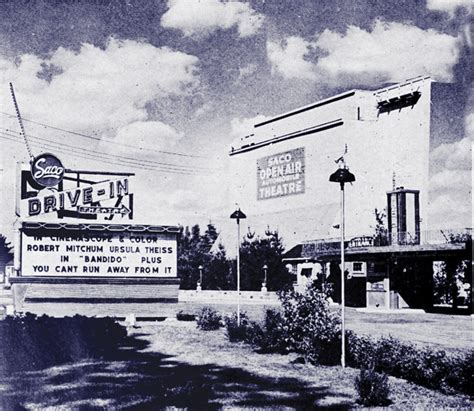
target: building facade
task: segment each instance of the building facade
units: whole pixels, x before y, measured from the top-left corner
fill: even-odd
[[[329,176],[337,167],[335,161],[342,156],[356,179],[354,185],[346,187],[346,233],[348,237],[373,234],[375,223],[374,209],[383,210],[386,206],[386,193],[396,185],[420,191],[419,201],[423,231],[427,226],[427,220],[430,125],[431,79],[427,77],[420,77],[404,83],[373,91],[352,90],[271,118],[254,126],[247,135],[233,143],[230,152],[230,179],[233,185],[230,191],[229,209],[236,203],[248,214],[244,224],[250,232],[262,233],[267,229],[278,230],[288,249],[302,241],[339,237],[339,185],[329,182]]]
[[[376,309],[433,308],[433,266],[436,261],[461,261],[470,258],[470,231],[453,237],[442,230],[432,231],[428,220],[430,143],[438,131],[433,129],[432,80],[428,77],[421,77],[377,90],[352,90],[271,118],[254,125],[248,134],[234,143],[229,153],[232,185],[229,208],[236,203],[248,216],[243,222],[243,235],[278,230],[288,250],[284,260],[297,280],[296,287],[303,290],[308,282],[331,282],[335,301],[340,301],[341,280],[340,261],[340,186],[329,181],[329,177],[337,168],[342,158],[357,180],[345,188],[346,303]]]

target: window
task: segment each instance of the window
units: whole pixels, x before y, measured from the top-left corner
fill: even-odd
[[[301,276],[306,276],[304,277],[310,278],[312,274],[312,268],[302,268],[301,272]]]
[[[363,272],[362,262],[361,264],[361,262],[354,262],[353,265],[353,271],[356,272]]]

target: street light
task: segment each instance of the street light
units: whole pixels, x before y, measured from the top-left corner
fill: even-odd
[[[342,306],[341,319],[342,326],[341,335],[341,364],[344,369],[345,365],[345,272],[344,249],[345,207],[344,184],[347,183],[351,183],[355,181],[355,176],[351,173],[349,171],[345,164],[343,156],[337,161],[339,164],[339,169],[329,176],[329,181],[332,182],[340,183],[341,193],[340,200],[341,204],[340,208],[341,208],[341,249],[341,308]]]
[[[237,291],[238,295],[237,316],[237,325],[240,326],[240,220],[246,218],[246,216],[239,208],[231,214],[230,219],[236,219],[237,225]]]
[[[265,292],[267,291],[267,274],[268,266],[265,264],[262,268],[264,271],[264,281],[262,285],[262,291]]]
[[[202,289],[202,276],[203,266],[201,265],[199,265],[198,268],[200,276],[199,279],[198,288],[199,290]]]

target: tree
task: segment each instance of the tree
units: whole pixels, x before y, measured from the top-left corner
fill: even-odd
[[[213,252],[209,261],[204,267],[205,271],[203,275],[203,285],[206,289],[227,290],[236,290],[236,277],[234,272],[232,269],[232,262],[227,259],[225,249],[223,245],[219,244],[216,251]]]
[[[13,259],[13,248],[9,242],[7,241],[6,237],[1,234],[0,235],[0,266],[4,266]]]
[[[388,230],[385,226],[385,222],[386,214],[385,210],[379,211],[376,207],[374,211],[376,223],[375,227],[374,246],[383,246],[389,244],[388,234]]]
[[[201,245],[205,250],[209,251],[212,247],[217,239],[219,234],[218,233],[215,226],[213,224],[209,223],[205,232],[201,239]]]
[[[264,277],[263,265],[268,265],[267,276],[267,288],[270,290],[281,290],[286,288],[292,284],[292,279],[285,265],[282,261],[282,257],[284,250],[283,242],[277,231],[271,232],[269,229],[264,237],[259,236],[245,237],[240,247],[241,275],[241,290],[260,290]]]
[[[178,274],[181,279],[181,289],[195,289],[200,276],[199,270],[199,266],[203,266],[203,278],[202,287],[205,289],[229,289],[232,285],[231,276],[229,272],[230,265],[227,259],[224,247],[219,245],[216,252],[210,252],[218,236],[218,232],[213,224],[208,224],[205,232],[202,236],[199,225],[194,225],[191,229],[180,227],[180,232],[178,238]]]
[[[463,289],[465,294],[465,300],[468,306],[472,306],[472,278],[471,261],[467,260],[447,259],[441,263],[438,270],[434,273],[433,282],[434,295],[435,303],[449,304],[457,309],[461,289]],[[468,233],[458,233],[445,236],[447,243],[466,243],[466,248],[471,256],[472,254],[472,236]]]

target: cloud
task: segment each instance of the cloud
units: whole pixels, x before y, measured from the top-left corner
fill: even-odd
[[[283,43],[267,42],[267,54],[272,66],[272,73],[281,75],[289,79],[302,79],[314,81],[326,81],[338,86],[365,85],[387,82],[400,82],[421,75],[429,75],[438,81],[448,82],[453,80],[453,67],[458,60],[460,44],[460,39],[431,29],[425,30],[412,25],[376,20],[371,30],[367,31],[355,26],[349,26],[344,34],[326,29],[313,41],[294,36],[287,38]],[[309,61],[309,54],[320,54],[315,62]]]
[[[443,194],[438,196],[429,203],[429,211],[430,227],[437,228],[455,229],[458,228],[472,228],[472,208],[471,203],[461,196],[453,196],[453,194]]]
[[[166,28],[171,28],[181,30],[185,36],[202,35],[208,35],[219,29],[229,29],[237,25],[239,37],[248,37],[254,35],[259,29],[263,22],[263,16],[251,8],[248,4],[237,1],[223,2],[216,0],[169,0],[168,5],[169,9],[163,15],[161,19],[161,25]]]
[[[243,67],[239,68],[239,74],[238,79],[241,80],[252,75],[256,72],[258,68],[256,64],[251,63]]]
[[[194,117],[201,117],[209,113],[213,109],[212,104],[208,103],[205,103],[199,107],[194,113]]]
[[[446,169],[433,175],[430,180],[430,190],[434,193],[438,193],[441,191],[455,191],[466,190],[466,195],[471,183],[471,169],[467,170],[461,169]]]
[[[262,115],[258,115],[251,118],[235,118],[231,120],[231,133],[230,131],[231,136],[235,138],[235,139],[239,139],[251,134],[254,132],[254,125],[272,118],[267,116]]]
[[[23,55],[15,62],[0,59],[0,69],[3,79],[13,82],[23,116],[32,119],[75,130],[114,130],[134,122],[146,120],[148,116],[146,106],[151,101],[175,95],[184,95],[198,86],[199,80],[197,71],[198,59],[194,56],[172,50],[166,47],[158,48],[147,43],[128,40],[122,41],[111,39],[103,50],[88,43],[83,45],[77,53],[60,47],[48,58],[42,59],[32,55]],[[50,79],[42,75],[47,66],[56,67],[55,73]],[[5,83],[1,88],[6,92],[9,86]]]
[[[118,129],[115,138],[113,140],[102,141],[103,148],[108,154],[115,153],[124,153],[128,157],[138,157],[141,159],[148,157],[156,157],[156,153],[149,151],[150,147],[154,150],[170,150],[184,135],[165,123],[158,121],[139,121],[129,124]]]
[[[450,82],[453,78],[453,67],[459,56],[459,40],[455,37],[438,32],[432,29],[424,30],[416,26],[393,22],[389,23],[376,19],[372,31],[366,31],[356,26],[349,26],[345,34],[325,30],[319,37],[316,43],[317,47],[326,55],[318,60],[317,69],[325,73],[327,77],[337,82],[354,79],[367,84],[373,83],[375,77],[379,81],[399,82],[420,75],[429,75],[438,81]]]
[[[431,160],[433,165],[437,168],[443,170],[443,169],[450,170],[472,170],[471,157],[472,145],[471,138],[467,137],[457,142],[442,144],[433,150],[431,154]]]
[[[211,220],[220,222],[229,220],[229,211],[226,207],[230,184],[226,168],[226,159],[214,159],[206,159],[204,164],[215,171],[200,175],[189,175],[176,180],[165,182],[166,174],[143,172],[138,170],[136,179],[133,183],[133,188],[137,194],[136,215],[142,217],[144,221],[148,220],[161,224],[174,224],[178,223],[185,224],[206,224]]]
[[[428,0],[426,5],[428,9],[438,11],[446,12],[452,16],[454,16],[456,10],[460,8],[464,8],[469,11],[473,11],[473,4],[472,0]]]
[[[294,36],[290,36],[286,40],[279,42],[267,41],[267,54],[272,67],[272,74],[278,74],[288,79],[316,80],[317,76],[314,63],[305,60],[313,45],[311,42],[307,41],[302,38]]]
[[[434,149],[431,154],[431,164],[434,171],[431,176],[429,184],[430,194],[430,202],[428,211],[431,227],[442,226],[447,228],[454,227],[471,227],[472,223],[472,144],[470,138],[465,138],[457,142],[443,144]]]
[[[471,113],[467,115],[465,119],[465,126],[466,134],[471,140],[472,141],[474,137],[474,113]]]

